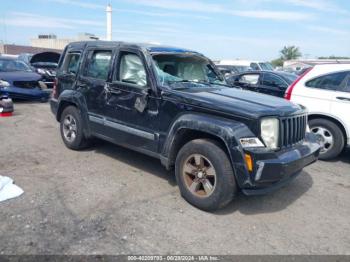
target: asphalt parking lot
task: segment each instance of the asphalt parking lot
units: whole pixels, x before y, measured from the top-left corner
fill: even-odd
[[[201,211],[191,206],[181,198],[172,172],[168,172],[161,166],[159,161],[123,148],[101,141],[89,149],[81,152],[69,151],[61,140],[57,123],[50,111],[47,103],[37,104],[21,103],[15,105],[15,116],[8,118],[0,118],[0,175],[9,176],[26,192],[19,198],[0,203],[0,254],[180,254],[350,254],[350,152],[343,153],[341,157],[332,162],[319,162],[306,168],[302,174],[288,186],[270,195],[259,197],[240,196],[227,208],[212,214]]]

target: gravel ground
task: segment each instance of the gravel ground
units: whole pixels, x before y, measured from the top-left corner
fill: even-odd
[[[21,103],[16,105],[16,115],[9,118],[0,118],[0,175],[11,176],[25,192],[21,197],[0,203],[0,254],[184,254],[350,254],[350,151],[333,162],[319,162],[307,168],[299,177],[286,187],[270,195],[259,197],[246,197],[241,195],[227,208],[213,214],[201,211],[191,206],[181,198],[172,172],[168,172],[161,166],[159,161],[112,144],[100,141],[91,149],[80,152],[68,150],[61,141],[58,125],[50,111],[48,104],[35,104]]]

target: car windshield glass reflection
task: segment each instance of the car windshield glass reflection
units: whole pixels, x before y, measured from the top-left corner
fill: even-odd
[[[0,72],[6,72],[23,71],[32,71],[29,66],[27,66],[24,62],[16,60],[6,59],[0,59]]]
[[[209,87],[214,84],[219,85],[227,85],[224,79],[221,78],[219,74],[217,74],[208,60],[200,56],[191,54],[182,55],[176,54],[163,54],[161,55],[154,55],[153,58],[156,70],[157,75],[160,82],[163,86],[167,86],[173,89],[184,88]]]

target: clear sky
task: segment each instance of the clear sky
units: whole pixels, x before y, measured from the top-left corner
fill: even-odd
[[[138,42],[152,42],[175,46],[190,48],[201,52],[213,59],[232,58],[268,60],[278,57],[279,51],[285,45],[297,45],[305,56],[310,58],[329,55],[350,56],[350,0],[219,0],[215,1],[203,0],[65,0],[2,0],[0,11],[0,40],[8,43],[29,44],[29,39],[41,34],[53,33],[61,38],[74,36],[80,33],[87,32],[105,38],[106,5],[110,2],[113,8],[113,39],[118,40]]]

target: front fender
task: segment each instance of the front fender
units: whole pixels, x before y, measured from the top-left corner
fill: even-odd
[[[84,133],[86,137],[89,137],[91,133],[88,118],[88,110],[85,98],[81,93],[74,90],[64,90],[60,95],[57,102],[58,102],[58,107],[56,117],[57,121],[61,120],[60,119],[61,113],[63,112],[64,108],[70,105],[72,105],[76,106],[81,116],[83,123],[82,122],[83,126]]]
[[[181,116],[172,124],[162,150],[162,162],[168,167],[173,164],[171,154],[174,150],[175,144],[174,142],[180,131],[185,129],[203,132],[215,137],[221,140],[225,144],[239,186],[242,186],[250,182],[250,177],[245,164],[244,153],[238,139],[245,137],[253,137],[255,136],[249,128],[243,123],[232,120],[219,117],[204,115],[206,114],[186,114]]]

